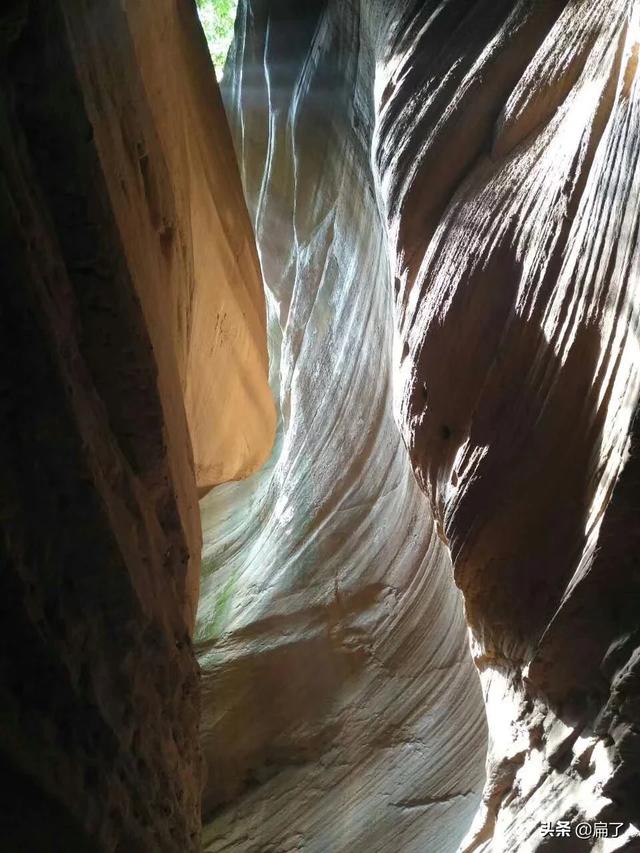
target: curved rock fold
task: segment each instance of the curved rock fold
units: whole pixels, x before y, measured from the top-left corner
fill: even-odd
[[[638,3],[634,2],[391,2],[290,4],[243,0],[225,78],[224,95],[257,239],[269,306],[271,382],[280,404],[277,446],[267,467],[246,484],[217,489],[203,502],[204,576],[197,637],[204,680],[204,747],[210,766],[205,793],[205,850],[521,850],[552,849],[540,829],[544,822],[618,821],[624,829],[605,849],[636,849],[639,822],[633,793],[637,778],[637,568],[625,545],[634,541],[635,419],[639,376],[636,298],[638,275]],[[474,826],[462,842],[478,800],[484,754],[484,710],[472,670],[455,580],[463,595],[471,652],[480,674],[489,729],[486,784]],[[398,442],[394,414],[410,458]]]

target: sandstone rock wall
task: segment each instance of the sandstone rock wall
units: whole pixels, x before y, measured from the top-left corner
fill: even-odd
[[[170,455],[183,521],[188,530],[193,558],[189,585],[191,609],[195,611],[199,577],[200,525],[191,472],[193,455],[197,485],[201,494],[217,483],[243,478],[258,468],[274,444],[275,418],[273,399],[268,385],[264,296],[253,234],[244,201],[229,132],[208,52],[191,0],[166,0],[152,4],[138,0],[123,7],[120,3],[63,5],[71,47],[113,208],[156,354]]]
[[[244,475],[259,463],[272,444],[274,419],[267,382],[264,301],[253,239],[220,99],[193,3],[9,2],[0,11],[0,350],[0,605],[3,639],[0,655],[0,846],[4,851],[182,852],[200,849],[199,675],[190,640],[199,578],[201,535],[196,491],[222,479]]]
[[[462,591],[473,657],[480,672],[490,733],[486,786],[477,819],[462,849],[504,851],[638,849],[638,572],[635,548],[636,442],[633,426],[638,399],[638,3],[591,0],[309,3],[241,2],[226,100],[270,296],[270,338],[281,419],[277,446],[267,470],[240,487],[223,487],[203,502],[205,548],[198,654],[204,673],[204,748],[212,765],[205,793],[206,850],[456,850],[468,826],[483,759],[482,709],[468,661],[454,581]],[[620,839],[582,842],[542,837],[542,822],[621,821]],[[395,413],[425,503],[416,491],[391,416]]]
[[[184,615],[188,541],[181,519],[163,430],[164,416],[152,347],[112,210],[70,51],[60,5],[48,4],[25,16],[17,5],[11,27],[4,16],[1,139],[3,277],[0,339],[1,343],[2,562],[1,747],[4,786],[12,792],[2,806],[3,847],[8,850],[197,850],[199,829],[198,678]]]
[[[217,83],[211,74],[211,62],[192,0],[139,1],[126,3],[126,16],[143,84],[142,96],[147,101],[155,133],[166,163],[164,171],[152,172],[157,157],[145,160],[144,197],[170,264],[167,288],[167,332],[161,346],[169,338],[175,346],[195,461],[197,483],[201,493],[222,482],[241,479],[256,471],[268,458],[275,435],[275,407],[268,383],[265,300],[254,236],[244,200],[237,163]],[[120,188],[114,178],[112,193],[118,211],[125,207]],[[144,304],[157,302],[157,285],[151,283]],[[110,138],[104,155],[110,159],[114,149]],[[98,13],[95,27],[100,28],[102,11]],[[113,73],[119,69],[111,58]],[[125,114],[133,105],[123,104]],[[127,223],[122,230],[133,232]]]
[[[427,504],[416,483],[392,413],[392,291],[384,223],[380,214],[370,156],[374,111],[375,46],[354,4],[241,2],[233,56],[225,74],[226,99],[267,286],[273,387],[279,396],[280,426],[275,449],[267,468],[246,483],[216,488],[203,502],[203,580],[197,631],[197,653],[203,672],[203,747],[209,766],[203,806],[205,850],[256,853],[266,851],[423,853],[457,848],[479,802],[485,751],[484,711],[447,550],[438,537]]]
[[[638,0],[314,1],[242,0],[224,96],[267,288],[271,388],[277,399],[278,434],[270,460],[250,480],[219,486],[203,500],[203,581],[196,637],[203,674],[204,848],[238,853],[356,851],[548,851],[570,849],[564,839],[543,839],[542,822],[610,820],[623,825],[618,840],[569,842],[574,850],[638,850],[639,723],[637,509],[639,123]],[[0,562],[0,606],[6,642],[0,655],[0,771],[12,790],[0,807],[3,835],[18,849],[182,851],[200,848],[199,679],[189,640],[200,572],[197,491],[257,470],[272,444],[274,416],[268,382],[259,268],[214,78],[192,2],[10,1],[0,18],[0,234],[4,285],[0,305]]]
[[[481,675],[490,731],[488,774],[482,808],[463,850],[550,850],[568,843],[541,836],[543,822],[618,821],[624,825],[618,840],[574,842],[575,849],[639,849],[638,777],[638,568],[633,510],[637,460],[633,425],[638,403],[640,356],[638,345],[640,80],[637,69],[640,9],[637,2],[587,2],[423,4],[390,30],[379,88],[375,152],[396,280],[398,416],[403,435],[441,536],[450,549],[456,582],[463,592],[474,657]]]

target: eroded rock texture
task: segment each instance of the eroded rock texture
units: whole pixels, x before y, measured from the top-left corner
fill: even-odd
[[[242,194],[235,157],[216,81],[211,76],[211,63],[192,0],[137,1],[128,3],[84,3],[76,10],[63,3],[74,55],[112,203],[159,363],[164,398],[181,402],[166,407],[166,430],[185,434],[184,409],[193,448],[197,482],[201,492],[220,482],[240,479],[257,470],[271,451],[275,429],[274,403],[267,381],[264,295],[252,231]],[[189,466],[182,457],[176,461],[176,477],[191,477]]]
[[[0,256],[3,260],[0,312],[0,605],[3,639],[0,655],[0,846],[5,851],[178,852],[199,850],[201,782],[198,670],[190,642],[199,573],[201,536],[191,435],[201,487],[249,471],[268,452],[274,428],[266,372],[264,306],[252,234],[212,69],[192,3],[38,2],[7,2],[0,13]]]
[[[201,493],[220,483],[243,478],[256,471],[268,458],[275,436],[275,408],[268,381],[264,294],[253,233],[243,197],[234,150],[217,84],[211,75],[211,62],[192,0],[139,0],[123,4],[135,53],[131,60],[139,67],[142,86],[137,94],[123,88],[113,110],[125,118],[122,140],[111,131],[101,141],[101,155],[113,170],[108,177],[122,232],[132,235],[129,251],[144,272],[139,277],[147,285],[142,298],[151,318],[150,328],[161,329],[153,346],[166,352],[169,341],[175,349],[195,463],[197,483]],[[83,54],[79,59],[104,63],[104,97],[118,87],[123,61],[119,34],[111,25],[101,4],[91,4],[86,42],[93,38],[98,56]],[[159,237],[164,251],[164,298],[158,300],[158,282],[150,276],[148,247],[141,239],[140,222],[131,222],[130,184],[121,188],[123,165],[132,155],[136,189],[140,190],[139,171],[143,176],[141,208],[149,207],[152,229],[148,239],[156,245]],[[100,122],[101,101],[92,102],[94,126]],[[152,128],[141,127],[141,110]],[[111,41],[105,44],[104,29],[112,33]]]
[[[566,849],[567,841],[543,841],[539,826],[544,821],[610,820],[624,823],[618,842],[581,842],[575,849],[639,849],[639,576],[637,558],[637,452],[633,426],[638,398],[638,272],[640,81],[637,69],[640,5],[634,2],[426,4],[391,29],[378,91],[375,155],[392,247],[398,328],[399,419],[419,482],[428,496],[442,539],[449,544],[487,705],[491,745],[483,806],[464,850]]]
[[[204,799],[204,846],[207,851],[412,852],[455,850],[478,807],[485,753],[484,711],[447,550],[437,535],[427,504],[416,483],[392,413],[392,293],[385,231],[370,163],[376,48],[368,20],[346,3],[241,3],[234,52],[226,73],[228,107],[268,291],[273,383],[282,413],[277,444],[269,465],[251,482],[216,489],[202,502],[205,545],[197,650],[203,673],[203,742],[208,771]]]
[[[204,671],[205,849],[209,851],[456,851],[476,806],[484,754],[483,709],[467,653],[464,625],[453,581],[460,587],[487,710],[490,745],[483,802],[463,850],[638,850],[638,685],[637,453],[633,427],[638,397],[638,78],[639,4],[628,0],[370,2],[243,0],[225,94],[268,289],[273,383],[282,418],[276,449],[266,470],[242,486],[221,487],[203,502],[205,545],[198,653]],[[610,820],[624,824],[617,841],[544,839],[539,825],[562,820]],[[396,414],[422,499],[392,421],[392,365]]]
[[[244,202],[229,131],[206,45],[191,0],[165,0],[154,4],[139,0],[128,4],[86,2],[77,9],[61,3],[86,108],[127,259],[146,320],[158,364],[170,462],[192,557],[188,583],[190,619],[194,618],[198,592],[201,531],[192,471],[193,462],[200,494],[215,484],[248,476],[266,459],[274,441],[275,419],[273,399],[268,385],[264,297],[252,230]]]

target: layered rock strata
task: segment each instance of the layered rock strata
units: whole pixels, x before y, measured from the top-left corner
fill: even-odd
[[[426,4],[391,29],[379,92],[375,156],[390,234],[396,286],[399,421],[417,475],[453,561],[456,582],[463,592],[474,657],[482,678],[490,732],[488,776],[480,814],[463,850],[564,850],[565,839],[542,838],[541,823],[606,821],[622,823],[619,839],[578,841],[575,849],[639,849],[638,606],[640,602],[633,511],[637,465],[633,424],[638,403],[640,355],[638,345],[640,79],[637,70],[640,6],[632,2],[452,4]]]
[[[469,850],[634,850],[638,848],[638,572],[635,554],[636,453],[633,426],[638,397],[638,8],[637,2],[392,2],[292,4],[247,0],[241,3],[225,96],[268,289],[273,383],[280,405],[280,435],[270,463],[252,482],[215,491],[203,504],[205,547],[197,652],[204,671],[203,744],[211,766],[205,793],[205,850]],[[483,710],[469,662],[454,581],[463,592],[473,658],[480,672],[490,734],[485,790],[475,824],[463,842],[476,801],[483,753]],[[620,823],[617,840],[543,837],[540,825],[560,821]],[[425,501],[418,493],[392,420],[394,411]]]
[[[478,806],[485,756],[485,711],[469,651],[460,598],[451,579],[452,565],[416,482],[392,412],[393,308],[386,235],[370,160],[375,111],[376,46],[354,4],[241,2],[234,49],[225,72],[225,96],[267,286],[273,388],[279,401],[280,423],[276,447],[268,466],[250,481],[216,489],[203,501],[204,555],[196,650],[203,673],[203,746],[208,768],[203,807],[206,851],[421,852],[456,849]]]

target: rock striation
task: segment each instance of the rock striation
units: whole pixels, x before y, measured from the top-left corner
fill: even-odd
[[[272,383],[281,412],[276,447],[267,467],[246,484],[219,488],[203,501],[204,554],[197,651],[203,671],[203,746],[209,769],[204,801],[206,851],[469,851],[638,850],[638,627],[639,581],[636,545],[638,354],[639,78],[640,5],[635,0],[359,2],[242,0],[223,91],[256,235],[268,294]],[[566,841],[542,835],[541,825],[560,821],[620,823],[619,838]],[[471,830],[484,759],[484,710],[472,670],[455,583],[462,593],[471,654],[480,676],[490,738],[484,792]],[[394,413],[411,462],[397,440]]]
[[[204,850],[255,853],[266,851],[418,853],[456,849],[479,806],[485,755],[485,721],[481,694],[469,651],[460,597],[453,582],[450,558],[414,476],[393,415],[392,361],[394,321],[386,232],[370,157],[375,116],[374,79],[377,59],[372,26],[350,3],[240,3],[234,45],[222,83],[267,287],[272,383],[280,411],[278,438],[269,464],[253,479],[215,489],[202,502],[204,544],[202,585],[196,635],[203,690],[202,744],[208,769],[203,802]]]
[[[619,839],[580,841],[575,849],[639,849],[638,631],[639,575],[634,550],[636,527],[632,510],[637,461],[635,427],[640,373],[637,308],[640,205],[640,79],[637,68],[640,4],[626,2],[450,4],[425,4],[391,31],[379,91],[375,154],[391,246],[396,286],[398,417],[415,471],[452,558],[456,583],[463,592],[474,660],[481,674],[491,740],[482,809],[462,850],[528,850],[565,848],[540,834],[542,823],[598,821],[620,822]]]
[[[532,853],[640,850],[639,418],[640,0],[241,0],[221,100],[193,0],[8,0],[0,14],[0,415],[0,610],[5,639],[0,655],[0,770],[9,790],[0,804],[3,850],[258,853]],[[607,839],[574,834],[597,823],[620,829]],[[541,831],[563,821],[570,839]]]

